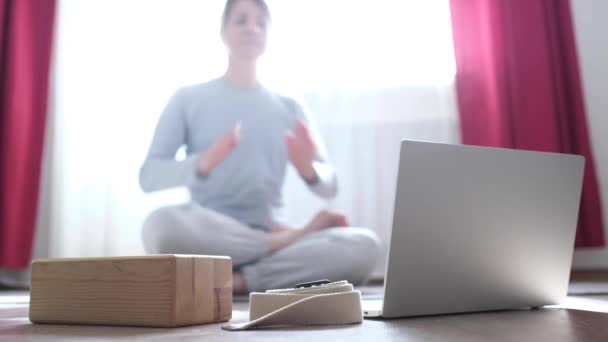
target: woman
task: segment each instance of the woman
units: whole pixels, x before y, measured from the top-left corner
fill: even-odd
[[[193,203],[157,209],[145,221],[142,233],[147,253],[167,253],[225,255],[232,257],[234,266],[234,291],[240,293],[292,286],[296,283],[325,278],[338,280],[345,279],[357,284],[364,281],[374,267],[379,248],[377,236],[367,229],[350,227],[347,218],[340,213],[323,210],[303,227],[290,227],[280,222],[277,212],[281,207],[281,194],[287,163],[291,162],[311,191],[324,198],[333,198],[337,191],[336,177],[327,160],[321,139],[311,130],[301,106],[293,100],[270,91],[261,86],[256,77],[256,62],[265,50],[270,15],[264,0],[227,0],[222,21],[222,38],[229,51],[229,66],[224,76],[206,83],[182,88],[176,92],[161,115],[149,152],[140,172],[140,186],[147,192],[179,186],[188,186]],[[176,150],[186,144],[188,157],[178,162],[175,158]]]

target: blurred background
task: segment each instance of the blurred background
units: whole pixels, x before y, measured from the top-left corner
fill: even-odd
[[[500,72],[516,77],[531,76],[522,83],[531,84],[539,80],[523,67],[513,71],[526,54],[538,51],[520,47],[524,25],[508,18],[522,18],[517,10],[527,11],[524,2],[492,9],[492,2],[435,0],[268,0],[272,18],[268,49],[261,61],[261,80],[268,86],[301,100],[318,126],[338,174],[340,192],[337,198],[327,203],[310,194],[290,165],[284,193],[289,221],[302,224],[321,208],[344,210],[355,226],[370,227],[386,242],[391,227],[399,145],[402,138],[450,143],[470,143],[539,150],[551,149],[549,145],[535,146],[532,139],[514,139],[510,143],[483,140],[470,129],[486,130],[483,121],[473,127],[467,105],[492,117],[492,106],[466,99],[490,97],[487,92],[464,93],[475,80],[476,58],[467,60],[476,47],[492,39],[479,29],[479,36],[467,37],[475,27],[464,25],[466,13],[494,34],[493,24],[503,30],[503,51],[491,42],[478,62],[482,73],[494,68],[492,81],[507,82]],[[189,200],[185,188],[145,195],[138,186],[138,174],[160,114],[172,93],[182,86],[203,82],[221,75],[226,68],[226,52],[219,35],[223,0],[61,0],[54,2],[54,20],[49,62],[46,120],[39,163],[39,185],[34,181],[33,200],[14,215],[31,215],[31,243],[8,242],[18,229],[3,231],[0,283],[16,284],[29,258],[143,254],[140,229],[146,215],[156,208]],[[608,214],[607,200],[601,202],[601,193],[608,194],[608,39],[608,2],[600,0],[561,1],[571,12],[547,12],[546,22],[570,27],[575,49],[568,49],[568,34],[560,30],[549,48],[562,49],[567,58],[565,88],[574,99],[565,105],[576,103],[576,90],[581,91],[582,115],[568,121],[576,128],[573,139],[587,141],[560,152],[584,154],[595,158],[593,181],[597,193],[595,215]],[[577,239],[574,268],[608,268],[608,250],[604,247],[602,219],[593,221],[583,229],[591,239]],[[530,118],[544,110],[541,105],[533,105],[519,114]],[[581,79],[572,79],[567,50],[575,55],[576,76]],[[545,95],[510,92],[511,96],[531,99]],[[7,149],[9,120],[5,116],[3,143]],[[540,136],[550,130],[548,121],[534,130]],[[8,257],[9,250],[26,255],[17,261]],[[4,194],[3,210],[17,198]],[[374,276],[382,276],[385,259],[378,264]],[[15,164],[5,158],[3,169]],[[518,126],[512,126],[512,136],[518,135]],[[536,25],[529,25],[531,40]],[[529,0],[541,6],[548,1]],[[552,68],[547,75],[562,74]],[[498,58],[498,51],[505,52],[505,59]],[[3,92],[10,88],[5,77]],[[550,58],[539,52],[535,58]],[[497,63],[487,63],[488,58],[496,58]],[[10,214],[0,217],[9,223]],[[517,102],[517,109],[528,105]]]
[[[219,77],[226,68],[226,52],[219,35],[220,19],[224,1],[187,0],[178,2],[161,0],[98,1],[65,0],[59,2],[54,72],[52,87],[54,103],[50,139],[51,153],[47,154],[46,183],[49,187],[48,253],[59,256],[82,255],[92,256],[143,253],[140,231],[144,218],[154,209],[167,204],[187,201],[189,196],[185,188],[146,195],[139,188],[138,175],[161,111],[174,91],[180,87]],[[310,193],[291,166],[284,191],[287,215],[291,222],[303,224],[323,206],[345,211],[355,225],[372,228],[385,238],[391,224],[399,141],[405,138],[458,143],[457,116],[453,85],[455,70],[448,1],[355,1],[268,1],[272,16],[268,50],[261,60],[261,78],[263,82],[300,100],[307,108],[320,130],[338,174],[340,192],[336,199],[327,204]]]

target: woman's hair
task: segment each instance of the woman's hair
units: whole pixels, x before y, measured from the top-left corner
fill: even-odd
[[[234,5],[238,0],[227,0],[224,9],[222,17],[222,27],[223,29],[226,25],[231,12]],[[270,17],[270,13],[269,9],[265,0],[253,0],[265,13],[267,18],[269,19]]]

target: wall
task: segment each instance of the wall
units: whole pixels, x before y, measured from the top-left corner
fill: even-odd
[[[608,1],[602,0],[571,0],[576,36],[588,117],[597,170],[600,184],[600,190],[603,195],[603,207],[605,220],[605,228],[608,228],[608,39],[605,35],[608,31]],[[573,268],[578,269],[589,269],[602,268],[608,269],[608,248],[598,248],[577,250],[574,255]]]

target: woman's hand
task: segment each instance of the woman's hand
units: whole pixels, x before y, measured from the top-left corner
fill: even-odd
[[[316,182],[317,176],[313,166],[313,162],[315,159],[317,151],[309,130],[306,124],[302,120],[298,119],[296,123],[295,132],[289,131],[285,133],[287,149],[289,159],[299,173],[307,182],[312,183]]]
[[[240,122],[226,134],[215,142],[204,152],[199,157],[197,168],[198,173],[202,175],[208,175],[211,171],[215,167],[229,156],[230,154],[238,144],[240,140]]]

